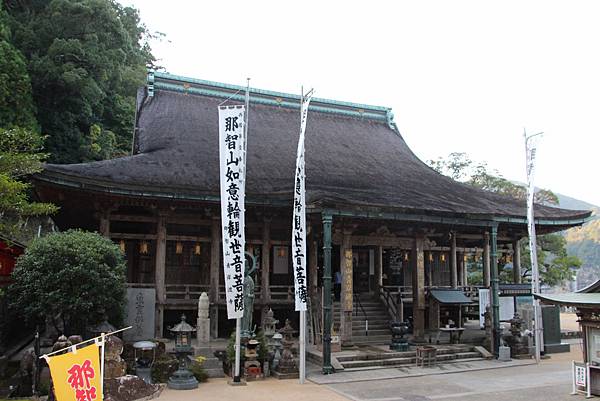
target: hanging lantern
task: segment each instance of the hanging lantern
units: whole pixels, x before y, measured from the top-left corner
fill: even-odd
[[[146,255],[147,254],[148,254],[149,249],[148,242],[144,240],[140,242],[139,249],[140,254]]]
[[[440,258],[441,262],[443,262],[443,264],[446,260],[445,253],[441,253]]]
[[[201,256],[201,245],[200,243],[196,243],[194,247],[194,254],[199,256],[200,254]]]
[[[464,253],[463,260],[465,262],[467,262],[468,258],[469,257],[465,254]]]
[[[285,247],[278,247],[278,257],[282,257],[281,258],[286,256],[286,251]]]
[[[119,242],[119,247],[122,254],[123,252],[123,255],[126,251],[126,243],[124,239],[121,239]]]
[[[182,254],[183,252],[183,244],[179,241],[176,242],[175,253],[178,254]]]
[[[429,252],[429,262],[433,262],[433,253],[431,252]]]
[[[404,252],[404,261],[408,261],[409,255],[408,257],[408,252]]]

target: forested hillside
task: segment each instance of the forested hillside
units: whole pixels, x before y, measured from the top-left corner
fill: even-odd
[[[151,36],[140,21],[137,10],[122,6],[113,0],[3,0],[0,19],[0,73],[4,79],[0,79],[0,127],[9,124],[33,129],[47,136],[45,144],[51,162],[68,163],[103,159],[130,153],[136,89],[144,83],[146,67],[154,62],[147,41]]]
[[[567,244],[567,251],[581,259],[582,265],[577,274],[577,282],[578,288],[585,287],[600,278],[600,207],[572,198],[558,194],[561,207],[572,209],[585,209],[594,211],[593,219],[582,227],[568,230],[564,234]]]

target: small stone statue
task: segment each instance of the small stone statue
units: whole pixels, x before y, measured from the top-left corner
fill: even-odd
[[[265,316],[263,323],[263,331],[266,337],[271,338],[275,334],[276,330],[276,325],[279,321],[278,320],[274,318],[274,314],[271,308],[269,308],[266,313]]]
[[[250,268],[246,268],[245,272],[244,287],[244,310],[241,325],[241,335],[248,338],[253,336],[254,332],[254,328],[252,327],[255,295],[254,296],[255,284],[252,275],[257,270],[256,261],[253,255],[246,253],[250,258],[252,265]]]
[[[210,330],[209,307],[209,302],[208,295],[204,291],[199,298],[198,305],[198,313],[196,330],[197,332],[197,342],[199,347],[208,347],[210,340]]]

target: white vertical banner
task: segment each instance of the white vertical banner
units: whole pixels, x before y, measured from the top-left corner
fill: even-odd
[[[244,106],[219,106],[219,136],[221,209],[223,260],[226,298],[228,319],[242,318],[244,309],[243,289],[244,285],[245,251],[245,221],[244,214],[245,210],[244,177],[245,165],[244,140]]]
[[[306,219],[305,186],[305,166],[304,155],[305,151],[304,147],[305,131],[309,104],[312,96],[312,89],[307,95],[302,94],[300,134],[297,150],[296,169],[294,191],[294,200],[292,230],[292,255],[295,291],[295,311],[306,311],[307,307],[307,285],[306,262]]]
[[[533,291],[535,293],[539,293],[539,285],[538,266],[536,244],[536,237],[534,217],[534,205],[535,189],[534,178],[535,166],[536,148],[535,137],[526,138],[526,155],[527,189],[527,213],[528,223],[529,243],[531,260]]]

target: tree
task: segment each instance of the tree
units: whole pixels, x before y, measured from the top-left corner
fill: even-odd
[[[435,160],[429,160],[428,164],[435,170],[454,179],[484,190],[502,194],[526,202],[527,190],[524,186],[516,184],[502,177],[497,171],[489,172],[486,163],[477,163],[471,160],[466,153],[453,152],[449,154],[447,158],[439,158]],[[563,236],[559,234],[548,234],[537,237],[538,265],[541,283],[551,286],[557,285],[573,278],[575,270],[581,266],[581,260],[577,257],[568,255],[566,248],[566,242]],[[552,191],[545,189],[535,191],[534,202],[550,205],[559,205],[558,197]],[[521,244],[521,258],[522,276],[531,277],[531,267],[529,245],[524,240]],[[499,271],[500,279],[508,277],[513,273],[500,266]]]
[[[35,130],[38,126],[35,117],[35,108],[33,104],[31,84],[25,60],[21,53],[17,50],[11,42],[11,33],[8,26],[8,16],[0,5],[0,127],[6,128],[19,126]]]
[[[10,238],[14,237],[22,220],[27,217],[51,214],[58,210],[53,204],[33,202],[29,201],[28,192],[29,184],[22,180],[29,175],[41,171],[42,163],[46,156],[42,151],[44,138],[35,132],[21,128],[0,129],[0,234]]]
[[[152,37],[140,20],[137,10],[122,6],[114,0],[44,0],[30,2],[4,0],[10,15],[14,44],[26,58],[41,131],[48,135],[47,145],[52,162],[68,163],[94,160],[100,157],[113,157],[129,153],[131,146],[131,129],[135,113],[135,98],[137,88],[143,84],[147,65],[155,62],[147,42]],[[115,138],[113,147],[105,148],[99,153],[94,150],[93,126],[100,126],[100,132],[111,132]]]
[[[112,324],[121,325],[123,317],[122,307],[125,303],[125,262],[119,247],[99,234],[74,230],[70,230],[62,233],[55,233],[34,240],[18,260],[12,276],[13,281],[8,290],[8,297],[11,310],[16,311],[28,322],[43,322],[49,317],[58,329],[62,322],[66,334],[82,334],[87,326],[99,323],[105,313]]]

